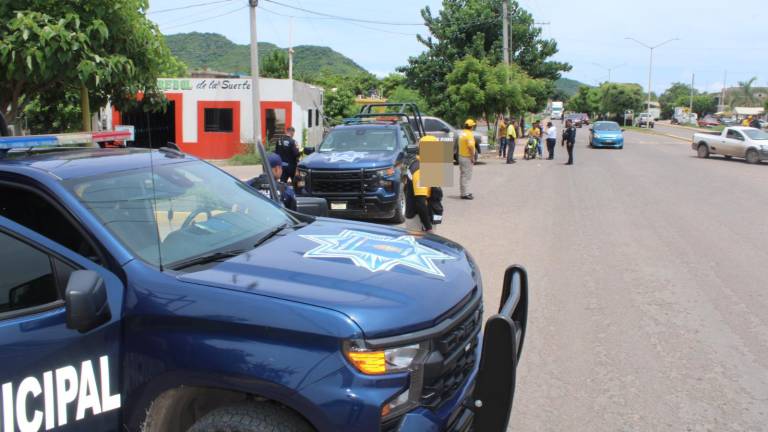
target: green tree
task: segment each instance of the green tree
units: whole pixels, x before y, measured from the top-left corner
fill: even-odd
[[[757,105],[757,100],[753,86],[757,79],[757,77],[753,77],[746,81],[738,81],[739,90],[732,95],[731,104],[732,107],[739,106],[744,106],[751,107]]]
[[[324,116],[335,123],[339,123],[344,118],[354,115],[356,111],[355,100],[355,95],[351,88],[347,86],[341,86],[325,90],[324,96]]]
[[[600,110],[599,103],[599,89],[589,87],[584,85],[585,86],[580,86],[575,95],[570,98],[566,104],[566,109],[569,111],[581,113],[586,113],[592,115]]]
[[[273,49],[267,53],[260,63],[260,75],[266,78],[275,78],[284,79],[288,78],[289,66],[287,53],[281,49]]]
[[[642,109],[644,98],[642,89],[639,85],[635,84],[603,83],[600,88],[601,96],[600,109],[602,113],[617,119],[622,118],[625,111],[630,110],[637,112]]]
[[[711,114],[717,112],[717,99],[715,96],[707,94],[696,94],[693,99],[693,111],[697,113],[700,118],[707,114]]]
[[[669,88],[662,93],[658,100],[661,106],[662,114],[662,118],[668,119],[671,118],[674,113],[674,108],[680,106],[688,106],[689,102],[680,103],[681,100],[689,101],[691,93],[691,89],[690,85],[683,83],[677,82],[672,84]],[[698,93],[694,89],[694,94]]]
[[[83,127],[87,129],[88,106],[101,106],[109,99],[120,109],[136,103],[135,94],[143,91],[148,106],[157,106],[163,99],[156,86],[157,78],[163,74],[181,75],[186,68],[172,57],[156,25],[146,18],[147,0],[80,0],[76,2],[65,2],[54,0],[5,0],[0,3],[0,108],[13,122],[27,105],[36,100],[42,102],[65,101],[72,93],[80,95],[80,102],[85,111]],[[38,99],[43,94],[46,99]]]
[[[379,81],[383,97],[389,97],[392,91],[393,91],[399,87],[404,87],[406,83],[406,79],[404,75],[400,73],[391,73]]]
[[[453,109],[445,95],[449,85],[447,78],[456,62],[469,55],[495,66],[502,61],[502,2],[507,0],[443,0],[442,8],[437,16],[433,16],[430,7],[422,8],[422,16],[431,34],[427,37],[418,36],[418,40],[426,47],[426,51],[418,56],[409,58],[409,64],[399,69],[406,76],[409,86],[419,91],[437,114],[446,117]],[[547,60],[557,53],[557,42],[541,38],[541,29],[535,25],[533,17],[515,1],[510,1],[510,9],[513,46],[512,60],[531,77],[552,80],[559,78],[560,72],[571,70],[570,64]]]
[[[422,115],[426,115],[429,111],[428,105],[418,92],[403,85],[400,85],[391,90],[387,96],[388,102],[398,103],[411,102],[416,104]]]
[[[453,65],[452,71],[446,78],[448,85],[446,93],[446,100],[450,108],[444,111],[443,116],[454,124],[459,124],[466,116],[483,117],[493,121],[496,114],[507,112],[519,113],[543,107],[548,90],[545,80],[536,80],[531,78],[516,65],[508,66],[502,64],[492,65],[486,60],[482,60],[471,56],[467,56]]]

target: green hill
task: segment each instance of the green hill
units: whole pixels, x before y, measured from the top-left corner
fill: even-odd
[[[570,97],[576,94],[579,87],[587,85],[578,81],[567,78],[559,78],[555,83],[556,88],[562,91]]]
[[[250,53],[249,46],[236,44],[220,34],[191,32],[166,36],[166,41],[172,53],[187,64],[191,69],[201,69],[206,68],[216,71],[246,74],[250,73]],[[304,45],[294,47],[294,72],[296,77],[313,78],[320,74],[350,75],[367,71],[352,60],[328,47]],[[283,49],[271,43],[259,42],[259,55],[260,59],[274,49]]]

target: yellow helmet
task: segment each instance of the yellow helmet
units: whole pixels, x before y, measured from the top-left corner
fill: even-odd
[[[469,118],[464,122],[464,126],[466,127],[470,127],[471,128],[476,126],[476,122],[471,118]]]
[[[424,136],[420,138],[419,142],[421,143],[432,142],[439,142],[439,139],[436,137],[432,135],[424,135]]]

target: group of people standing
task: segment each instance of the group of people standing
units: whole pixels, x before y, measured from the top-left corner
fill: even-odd
[[[543,158],[543,144],[546,143],[548,160],[553,160],[558,136],[558,131],[556,126],[550,121],[546,123],[546,129],[542,128],[540,121],[535,121],[526,134],[536,147],[536,153],[539,158]],[[515,163],[514,152],[518,136],[515,121],[509,121],[509,119],[502,119],[499,123],[498,138],[499,136],[499,157],[506,160],[507,163]],[[573,125],[572,121],[567,119],[562,134],[561,146],[566,147],[569,157],[568,161],[565,165],[573,165],[573,153],[576,137],[576,129]]]

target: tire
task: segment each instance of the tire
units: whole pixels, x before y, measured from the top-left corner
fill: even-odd
[[[724,158],[727,160],[731,160],[732,158],[733,157],[729,155],[725,155]]]
[[[700,158],[709,158],[710,154],[708,147],[705,143],[700,143],[697,148],[697,156]]]
[[[398,224],[405,222],[405,188],[404,190],[405,181],[401,179],[397,201],[394,214],[390,220],[390,222]]]
[[[750,164],[756,164],[760,162],[759,154],[758,153],[756,149],[748,149],[746,153],[745,158],[746,162]]]
[[[190,428],[188,432],[309,432],[315,431],[309,424],[289,409],[266,403],[258,404],[244,404],[218,408],[205,415]]]

